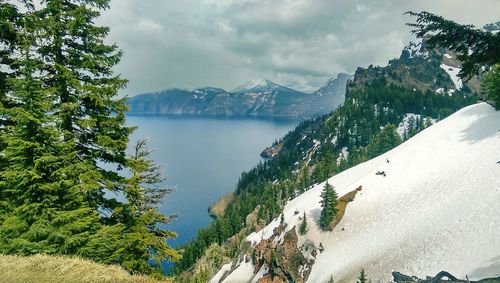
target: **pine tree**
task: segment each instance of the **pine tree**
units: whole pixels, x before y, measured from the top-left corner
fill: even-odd
[[[321,229],[325,231],[331,229],[331,223],[338,212],[337,205],[338,201],[338,197],[336,192],[333,187],[327,181],[321,194],[321,204],[322,208],[320,216],[320,221],[319,221]]]
[[[163,199],[165,195],[171,192],[170,188],[159,186],[163,179],[160,166],[154,163],[149,158],[151,151],[146,149],[146,140],[141,140],[136,143],[133,154],[128,160],[128,166],[131,171],[131,175],[126,181],[124,192],[128,203],[123,203],[113,211],[111,217],[119,219],[119,223],[111,227],[106,227],[91,237],[88,246],[80,252],[86,257],[94,258],[106,263],[118,263],[130,271],[145,273],[158,273],[161,269],[160,260],[166,260],[176,261],[180,259],[179,253],[168,245],[165,241],[176,236],[174,232],[160,228],[158,224],[168,224],[172,218],[159,214],[155,206]],[[115,241],[106,241],[108,245],[102,245],[104,232]],[[155,260],[155,265],[150,265],[147,260]]]
[[[367,283],[367,280],[366,275],[364,269],[361,269],[360,274],[358,278],[358,279],[357,283]]]
[[[15,102],[8,95],[10,86],[9,88],[8,78],[14,78],[16,74],[16,67],[14,54],[17,49],[19,41],[19,34],[20,24],[19,22],[20,14],[17,9],[13,4],[2,1],[0,3],[0,107],[5,108],[9,108],[15,105]],[[0,151],[5,147],[5,141],[4,141],[6,126],[12,122],[3,114],[0,118]],[[0,155],[0,170],[6,166],[4,156]]]
[[[500,33],[492,31],[499,23],[493,24],[482,30],[478,29],[471,25],[462,25],[425,11],[420,13],[410,12],[407,13],[416,17],[416,23],[408,23],[409,26],[414,27],[413,31],[418,38],[425,38],[425,42],[432,47],[441,47],[449,49],[458,54],[457,58],[462,64],[459,74],[460,78],[467,80],[478,74],[487,73],[487,79],[483,87],[489,99],[494,102],[496,108],[500,110],[500,91],[498,91],[498,84],[500,57]]]
[[[491,31],[478,29],[471,25],[463,25],[443,18],[443,17],[425,11],[417,13],[411,12],[407,13],[416,17],[416,23],[409,23],[408,25],[414,28],[413,32],[419,38],[425,39],[425,42],[431,47],[441,47],[449,49],[458,54],[457,58],[462,64],[459,76],[464,79],[469,79],[473,76],[481,73],[483,69],[488,70],[493,66],[500,63],[500,34]]]
[[[35,44],[33,25],[36,19],[27,14],[19,27],[17,44],[14,51],[19,55],[14,58],[15,76],[6,77],[6,88],[9,99],[17,102],[7,107],[0,105],[0,115],[10,122],[2,130],[2,141],[5,145],[1,150],[0,155],[4,157],[6,165],[0,172],[0,205],[2,209],[2,215],[0,219],[0,251],[4,253],[19,253],[23,254],[46,253],[74,254],[85,243],[86,239],[100,227],[99,216],[86,199],[82,188],[87,182],[79,176],[90,168],[87,164],[78,163],[76,154],[67,151],[74,146],[71,142],[60,140],[55,116],[48,115],[54,102],[58,99],[51,91],[43,88],[43,81],[38,70],[45,65],[33,52]]]
[[[152,273],[160,271],[159,259],[178,260],[180,255],[164,242],[176,234],[159,228],[158,224],[168,223],[171,218],[159,214],[155,206],[169,190],[154,185],[161,180],[157,167],[148,159],[149,151],[144,149],[144,142],[138,143],[134,156],[125,156],[128,138],[133,129],[125,126],[125,99],[116,99],[119,90],[125,86],[126,81],[113,74],[112,68],[119,62],[121,54],[116,45],[105,45],[104,40],[110,29],[93,24],[101,11],[109,7],[109,0],[45,0],[33,6],[31,1],[21,1],[17,4],[0,4],[0,34],[0,80],[5,83],[0,86],[0,233],[0,252],[29,254],[38,253],[78,254],[103,263],[118,263],[133,272]],[[115,192],[125,197],[125,201],[105,197],[106,192]],[[156,259],[156,265],[147,264],[150,259]],[[228,225],[224,224],[224,237],[227,233]]]
[[[123,188],[120,184],[123,178],[115,171],[126,166],[125,152],[129,135],[133,129],[125,126],[125,114],[126,106],[123,99],[116,99],[119,90],[125,86],[126,80],[114,75],[112,68],[119,62],[121,54],[116,45],[106,45],[104,40],[110,29],[94,25],[94,21],[100,15],[100,11],[109,8],[109,0],[91,0],[85,1],[63,0],[49,0],[40,2],[40,8],[31,13],[38,19],[36,23],[39,45],[36,51],[44,61],[41,78],[44,83],[44,88],[49,89],[56,96],[51,111],[56,118],[57,126],[65,141],[72,145],[67,152],[77,154],[77,162],[91,166],[86,176],[91,176],[93,183],[85,187],[86,195],[97,209],[113,211],[118,202],[104,198],[105,191],[121,192]]]
[[[305,212],[304,212],[303,216],[303,220],[301,224],[300,223],[299,231],[300,235],[305,235],[305,234],[307,231],[307,220]]]
[[[497,110],[500,110],[500,64],[497,64],[487,73],[484,79],[482,87],[488,98],[489,99],[493,102]]]

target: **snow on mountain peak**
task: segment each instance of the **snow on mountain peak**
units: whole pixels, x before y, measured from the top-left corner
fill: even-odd
[[[274,88],[278,86],[278,85],[266,79],[254,79],[241,85],[232,91],[235,92],[244,92],[257,89],[263,89]]]

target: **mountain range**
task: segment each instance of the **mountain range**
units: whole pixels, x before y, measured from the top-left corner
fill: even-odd
[[[218,116],[240,116],[294,118],[309,118],[329,113],[337,108],[344,100],[346,83],[352,76],[342,73],[327,81],[319,90],[312,93],[307,93],[295,90],[275,83],[265,79],[256,79],[248,82],[231,91],[227,91],[220,88],[207,87],[190,90],[174,88],[154,93],[147,93],[128,98],[129,114],[144,115],[195,115]]]

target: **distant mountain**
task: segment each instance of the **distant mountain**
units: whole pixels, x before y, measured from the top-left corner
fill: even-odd
[[[265,79],[255,79],[244,84],[229,92],[223,89],[207,87],[191,90],[171,89],[153,93],[142,94],[129,98],[127,102],[130,108],[129,114],[140,114],[159,115],[163,114],[186,115],[233,116],[304,118],[308,118],[329,113],[336,109],[344,100],[346,83],[351,76],[344,74],[339,74],[336,78],[332,78],[316,92],[309,94],[286,87]]]

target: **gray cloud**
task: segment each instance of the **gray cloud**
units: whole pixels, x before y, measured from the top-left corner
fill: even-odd
[[[353,73],[357,66],[385,65],[389,59],[397,57],[402,49],[412,38],[406,23],[414,19],[401,14],[409,10],[419,11],[427,10],[462,23],[470,23],[480,26],[490,22],[498,21],[498,0],[406,0],[250,0],[111,0],[111,9],[102,14],[99,23],[111,27],[109,42],[116,42],[125,53],[117,71],[130,80],[129,87],[124,93],[130,95],[172,87],[186,87],[215,86],[231,89],[245,81],[255,78],[267,78],[282,84],[307,91],[315,89],[335,73],[342,72]]]

